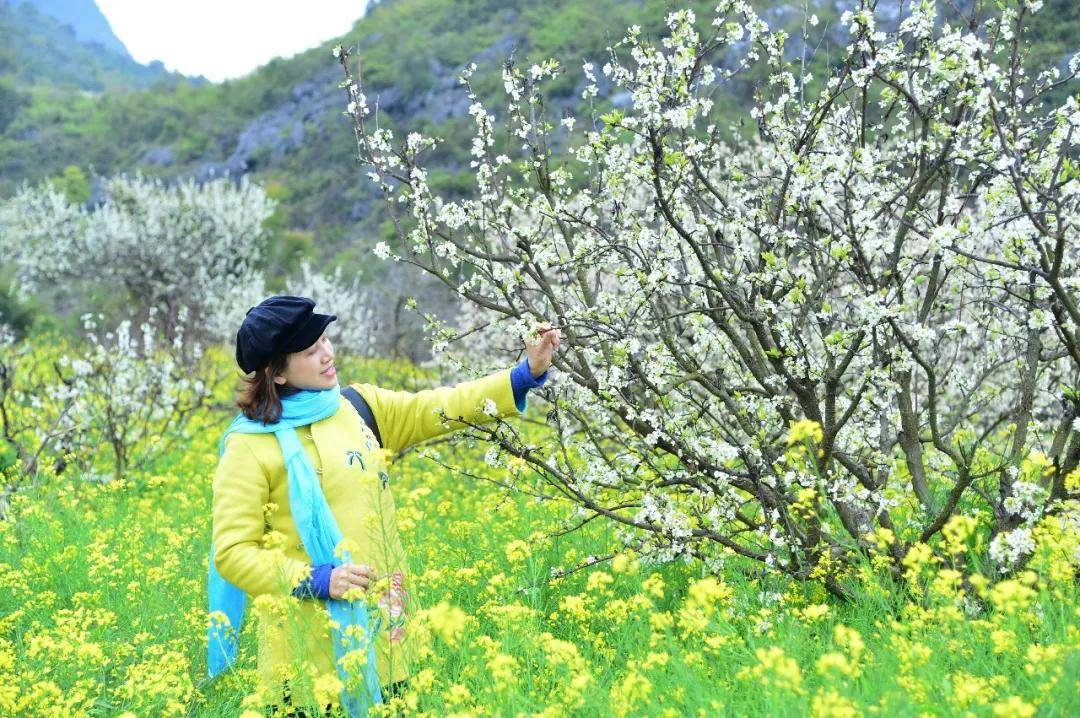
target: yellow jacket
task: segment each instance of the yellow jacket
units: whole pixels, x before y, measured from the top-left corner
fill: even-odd
[[[221,576],[247,593],[258,607],[260,595],[286,596],[288,609],[262,612],[258,627],[258,662],[261,687],[273,697],[281,679],[304,673],[314,676],[337,676],[324,601],[291,598],[291,589],[308,575],[311,559],[302,546],[290,511],[287,476],[277,439],[272,433],[256,434],[230,433],[213,479],[213,538],[216,566]],[[373,435],[344,396],[334,416],[297,429],[297,434],[320,479],[327,502],[346,541],[354,542],[352,562],[373,565],[380,576],[401,572],[405,593],[395,591],[384,599],[383,627],[376,636],[377,671],[384,686],[409,677],[414,656],[407,617],[416,610],[405,599],[409,592],[408,565],[394,521],[394,504],[387,481],[385,459]],[[486,400],[494,401],[497,417],[517,415],[508,368],[476,380],[413,393],[383,389],[370,384],[352,384],[371,407],[387,452],[397,452],[414,444],[465,426],[459,421],[441,422],[438,411],[479,424],[495,419],[482,410]],[[266,543],[271,531],[281,542],[279,551]]]

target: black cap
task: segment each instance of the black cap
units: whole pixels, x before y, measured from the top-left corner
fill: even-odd
[[[249,309],[236,337],[236,361],[245,374],[256,371],[266,366],[273,355],[300,351],[314,344],[320,337],[328,324],[337,319],[336,315],[326,315],[313,312],[315,302],[309,298],[285,295],[277,295],[268,298]]]

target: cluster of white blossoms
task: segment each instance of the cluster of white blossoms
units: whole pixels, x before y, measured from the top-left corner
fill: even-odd
[[[989,546],[989,556],[997,564],[1008,567],[1016,565],[1019,561],[1033,552],[1036,548],[1031,529],[1024,527],[1000,533],[994,537]]]
[[[946,16],[938,2],[915,4],[888,33],[866,0],[843,15],[848,40],[828,77],[812,83],[784,55],[785,33],[771,30],[746,1],[723,0],[710,20],[682,10],[668,15],[668,34],[657,44],[632,27],[601,70],[630,104],[585,123],[548,120],[544,86],[562,70],[556,62],[503,69],[507,112],[488,111],[462,75],[476,129],[471,160],[477,192],[467,200],[444,201],[427,186],[421,156],[434,142],[411,137],[397,147],[390,131],[357,125],[361,155],[380,182],[399,233],[398,253],[456,290],[465,306],[455,328],[430,320],[440,350],[463,336],[456,364],[481,372],[502,360],[534,320],[557,321],[564,339],[556,364],[563,378],[543,391],[552,402],[548,420],[572,451],[526,457],[534,468],[585,511],[616,521],[655,555],[692,554],[715,566],[734,553],[802,578],[823,575],[830,590],[842,590],[817,563],[827,555],[834,567],[876,547],[866,536],[887,527],[906,539],[889,555],[898,565],[914,541],[932,544],[955,511],[981,516],[1001,555],[1022,551],[1027,526],[1067,498],[1063,481],[1080,453],[1075,387],[1080,365],[1080,183],[1069,160],[1080,145],[1080,112],[1074,95],[1055,93],[1077,70],[1029,73],[1009,43],[1022,41],[1025,19],[1010,10],[984,25]],[[715,125],[717,86],[743,70],[765,73],[748,113],[758,121],[754,136]],[[1037,450],[1056,470],[1020,483],[1007,470]],[[787,440],[800,421],[818,427],[812,451]],[[600,97],[593,65],[585,65],[585,100]],[[505,120],[513,151],[496,144],[495,116]],[[496,429],[490,436],[507,454],[526,455]]]
[[[1028,522],[1033,523],[1041,518],[1046,501],[1047,490],[1043,487],[1029,481],[1018,481],[1013,483],[1011,495],[1003,500],[1003,506],[1008,513],[1014,516],[1018,516]]]
[[[390,249],[386,242],[380,240],[373,249],[375,256],[382,260],[388,259],[391,255]]]

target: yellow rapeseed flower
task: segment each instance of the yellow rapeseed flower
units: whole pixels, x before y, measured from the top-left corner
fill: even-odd
[[[997,583],[990,591],[990,599],[996,609],[1006,614],[1016,614],[1028,608],[1036,597],[1036,592],[1020,580],[1010,579]]]
[[[458,640],[465,629],[468,616],[461,609],[443,601],[428,609],[424,613],[430,626],[435,633],[441,637],[443,641],[452,646],[457,645]]]
[[[997,718],[1031,718],[1036,713],[1036,707],[1023,701],[1020,697],[1015,696],[1011,696],[1005,700],[994,704],[993,709],[993,715]]]
[[[509,563],[518,563],[528,558],[531,554],[531,550],[529,544],[522,540],[514,540],[507,544],[505,548],[505,554]]]
[[[1024,457],[1021,463],[1020,471],[1022,475],[1030,480],[1037,480],[1047,475],[1052,474],[1055,470],[1052,460],[1044,453],[1040,451],[1035,451]]]
[[[588,597],[579,595],[569,595],[562,598],[559,603],[560,610],[565,614],[579,620],[583,621],[587,619],[589,615]]]
[[[973,703],[985,704],[994,697],[994,690],[987,679],[959,671],[951,677],[953,700],[962,708],[966,708]]]
[[[821,688],[814,696],[811,706],[811,718],[858,718],[861,714],[856,705],[831,688]]]
[[[942,529],[942,533],[949,553],[956,554],[963,552],[966,548],[966,541],[974,532],[979,522],[975,517],[958,515],[951,517]]]
[[[639,564],[631,550],[624,552],[620,552],[614,556],[611,563],[612,569],[615,573],[626,574],[635,574],[639,568]]]
[[[334,547],[334,556],[344,561],[351,561],[352,556],[356,555],[360,555],[359,544],[353,539],[349,537],[345,537]]]
[[[667,665],[670,659],[670,655],[666,652],[662,651],[650,651],[646,656],[644,661],[641,666],[646,669],[658,666],[662,667]]]
[[[488,662],[488,667],[491,677],[500,688],[504,688],[517,682],[520,668],[518,661],[512,656],[503,653],[499,653]]]
[[[813,604],[800,608],[794,609],[794,614],[802,620],[808,623],[813,623],[825,619],[829,614],[830,610],[828,604]]]
[[[647,578],[642,584],[643,591],[657,598],[663,598],[665,594],[664,589],[664,582],[659,573],[654,573]]]
[[[729,605],[733,599],[733,592],[731,588],[714,577],[710,576],[694,582],[690,585],[687,598],[679,615],[680,623],[685,635],[704,631],[708,625],[718,605]]]
[[[445,696],[448,702],[453,705],[462,705],[470,701],[473,697],[473,692],[463,685],[459,683],[453,683],[446,692]],[[460,715],[470,715],[468,714],[457,714]]]
[[[587,580],[586,589],[588,592],[605,593],[608,587],[613,583],[614,579],[609,573],[602,571],[595,571],[590,573]]]
[[[642,715],[643,711],[636,709],[638,705],[645,702],[651,693],[652,685],[649,680],[634,669],[630,669],[623,679],[614,683],[610,692],[611,704],[614,714],[620,718],[630,715]]]
[[[434,686],[436,678],[436,674],[434,670],[430,668],[424,668],[419,671],[410,678],[410,687],[415,689],[418,692],[425,692],[429,690]]]
[[[772,646],[768,648],[757,648],[755,653],[758,663],[751,667],[742,669],[736,674],[738,678],[743,679],[752,678],[758,680],[762,685],[799,694],[806,693],[802,686],[802,674],[798,664],[795,659],[787,655],[780,646]]]
[[[788,445],[800,444],[809,439],[816,443],[820,443],[823,439],[823,431],[821,426],[818,422],[808,419],[805,419],[791,422],[787,442]]]
[[[320,705],[326,705],[336,702],[343,688],[343,684],[336,673],[325,673],[316,677],[312,686],[316,702]],[[344,664],[351,653],[356,653],[356,650],[346,654],[341,658]],[[348,670],[354,670],[351,666]]]
[[[888,528],[882,527],[878,527],[867,535],[868,539],[874,541],[878,551],[882,552],[886,552],[889,548],[896,540],[894,532]]]
[[[923,568],[929,566],[938,560],[934,555],[932,549],[927,544],[920,542],[916,542],[910,548],[903,558],[902,563],[906,569],[905,575],[911,580],[918,576]]]

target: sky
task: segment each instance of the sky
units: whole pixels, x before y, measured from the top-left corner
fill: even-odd
[[[215,82],[244,75],[277,56],[288,57],[346,33],[363,14],[367,0],[97,0],[97,5],[136,61],[144,64],[159,59],[168,69],[190,75],[202,75]]]

